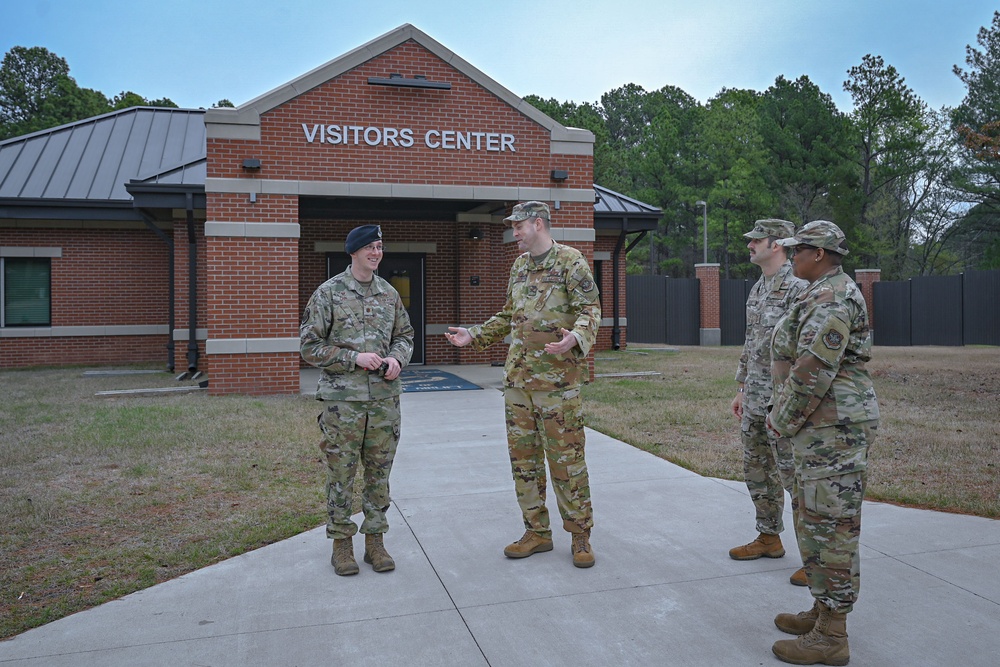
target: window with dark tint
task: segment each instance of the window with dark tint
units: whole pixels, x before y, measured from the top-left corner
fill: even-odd
[[[50,326],[51,301],[50,260],[33,258],[3,258],[0,262],[3,266],[2,315],[2,326],[10,327],[19,326]]]

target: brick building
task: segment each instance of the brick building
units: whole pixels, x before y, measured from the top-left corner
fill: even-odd
[[[553,211],[553,238],[579,248],[590,259],[602,291],[603,321],[597,349],[625,345],[624,252],[659,220],[659,210],[593,185],[593,134],[554,122],[413,26],[405,25],[233,110],[128,109],[0,143],[0,261],[4,278],[0,348],[2,367],[60,363],[118,363],[167,359],[167,365],[210,374],[210,393],[294,393],[299,391],[298,320],[314,287],[349,264],[342,243],[350,228],[372,222],[383,226],[386,254],[379,272],[404,293],[417,335],[413,364],[489,363],[503,358],[502,345],[483,353],[450,347],[442,335],[449,325],[480,323],[503,305],[508,270],[518,250],[502,220],[515,202],[534,199],[548,202]]]

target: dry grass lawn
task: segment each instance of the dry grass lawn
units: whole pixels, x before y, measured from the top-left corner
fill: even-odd
[[[169,374],[84,377],[81,367],[0,372],[0,639],[323,524],[323,464],[317,447],[316,402],[305,397],[210,397],[203,393],[107,397],[95,396],[101,390],[178,385]],[[870,498],[1000,518],[1000,425],[1000,351],[996,348],[878,348],[872,368],[883,410],[883,427],[871,454]],[[742,463],[737,424],[728,412],[735,385],[733,380],[738,348],[682,348],[672,351],[598,353],[597,372],[654,370],[661,376],[599,379],[585,389],[590,426],[703,474],[740,480]]]
[[[868,498],[1000,519],[1000,349],[988,347],[944,348],[940,347],[912,348],[876,347],[870,367],[883,413],[879,433],[870,453]],[[637,345],[627,351],[597,353],[596,373],[658,370],[659,376],[627,378],[599,378],[586,389],[588,420],[591,427],[705,475],[742,480],[742,453],[737,422],[728,409],[736,388],[733,378],[741,349],[689,347],[646,350]]]

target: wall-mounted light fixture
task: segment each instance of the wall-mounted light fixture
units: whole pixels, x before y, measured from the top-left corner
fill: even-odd
[[[552,170],[550,175],[552,180],[561,182],[568,179],[568,170]]]
[[[484,239],[485,235],[483,230],[478,228],[473,228],[469,230],[468,238],[472,240],[479,240]]]
[[[261,167],[261,160],[256,158],[249,158],[242,161],[242,168],[249,170],[259,170]]]
[[[374,77],[369,77],[367,81],[368,85],[377,85],[403,87],[435,89],[451,90],[451,82],[438,82],[428,80],[425,75],[416,75],[412,78],[406,78],[398,73],[391,73],[388,78]]]

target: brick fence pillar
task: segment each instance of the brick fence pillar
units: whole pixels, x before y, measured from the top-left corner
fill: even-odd
[[[700,298],[700,346],[716,346],[721,345],[720,292],[720,265],[717,263],[695,264],[696,275],[700,284],[699,290]]]
[[[874,284],[880,281],[881,269],[858,269],[855,271],[856,277],[856,281],[866,302],[869,322],[869,327],[874,331],[875,326],[874,313]]]

